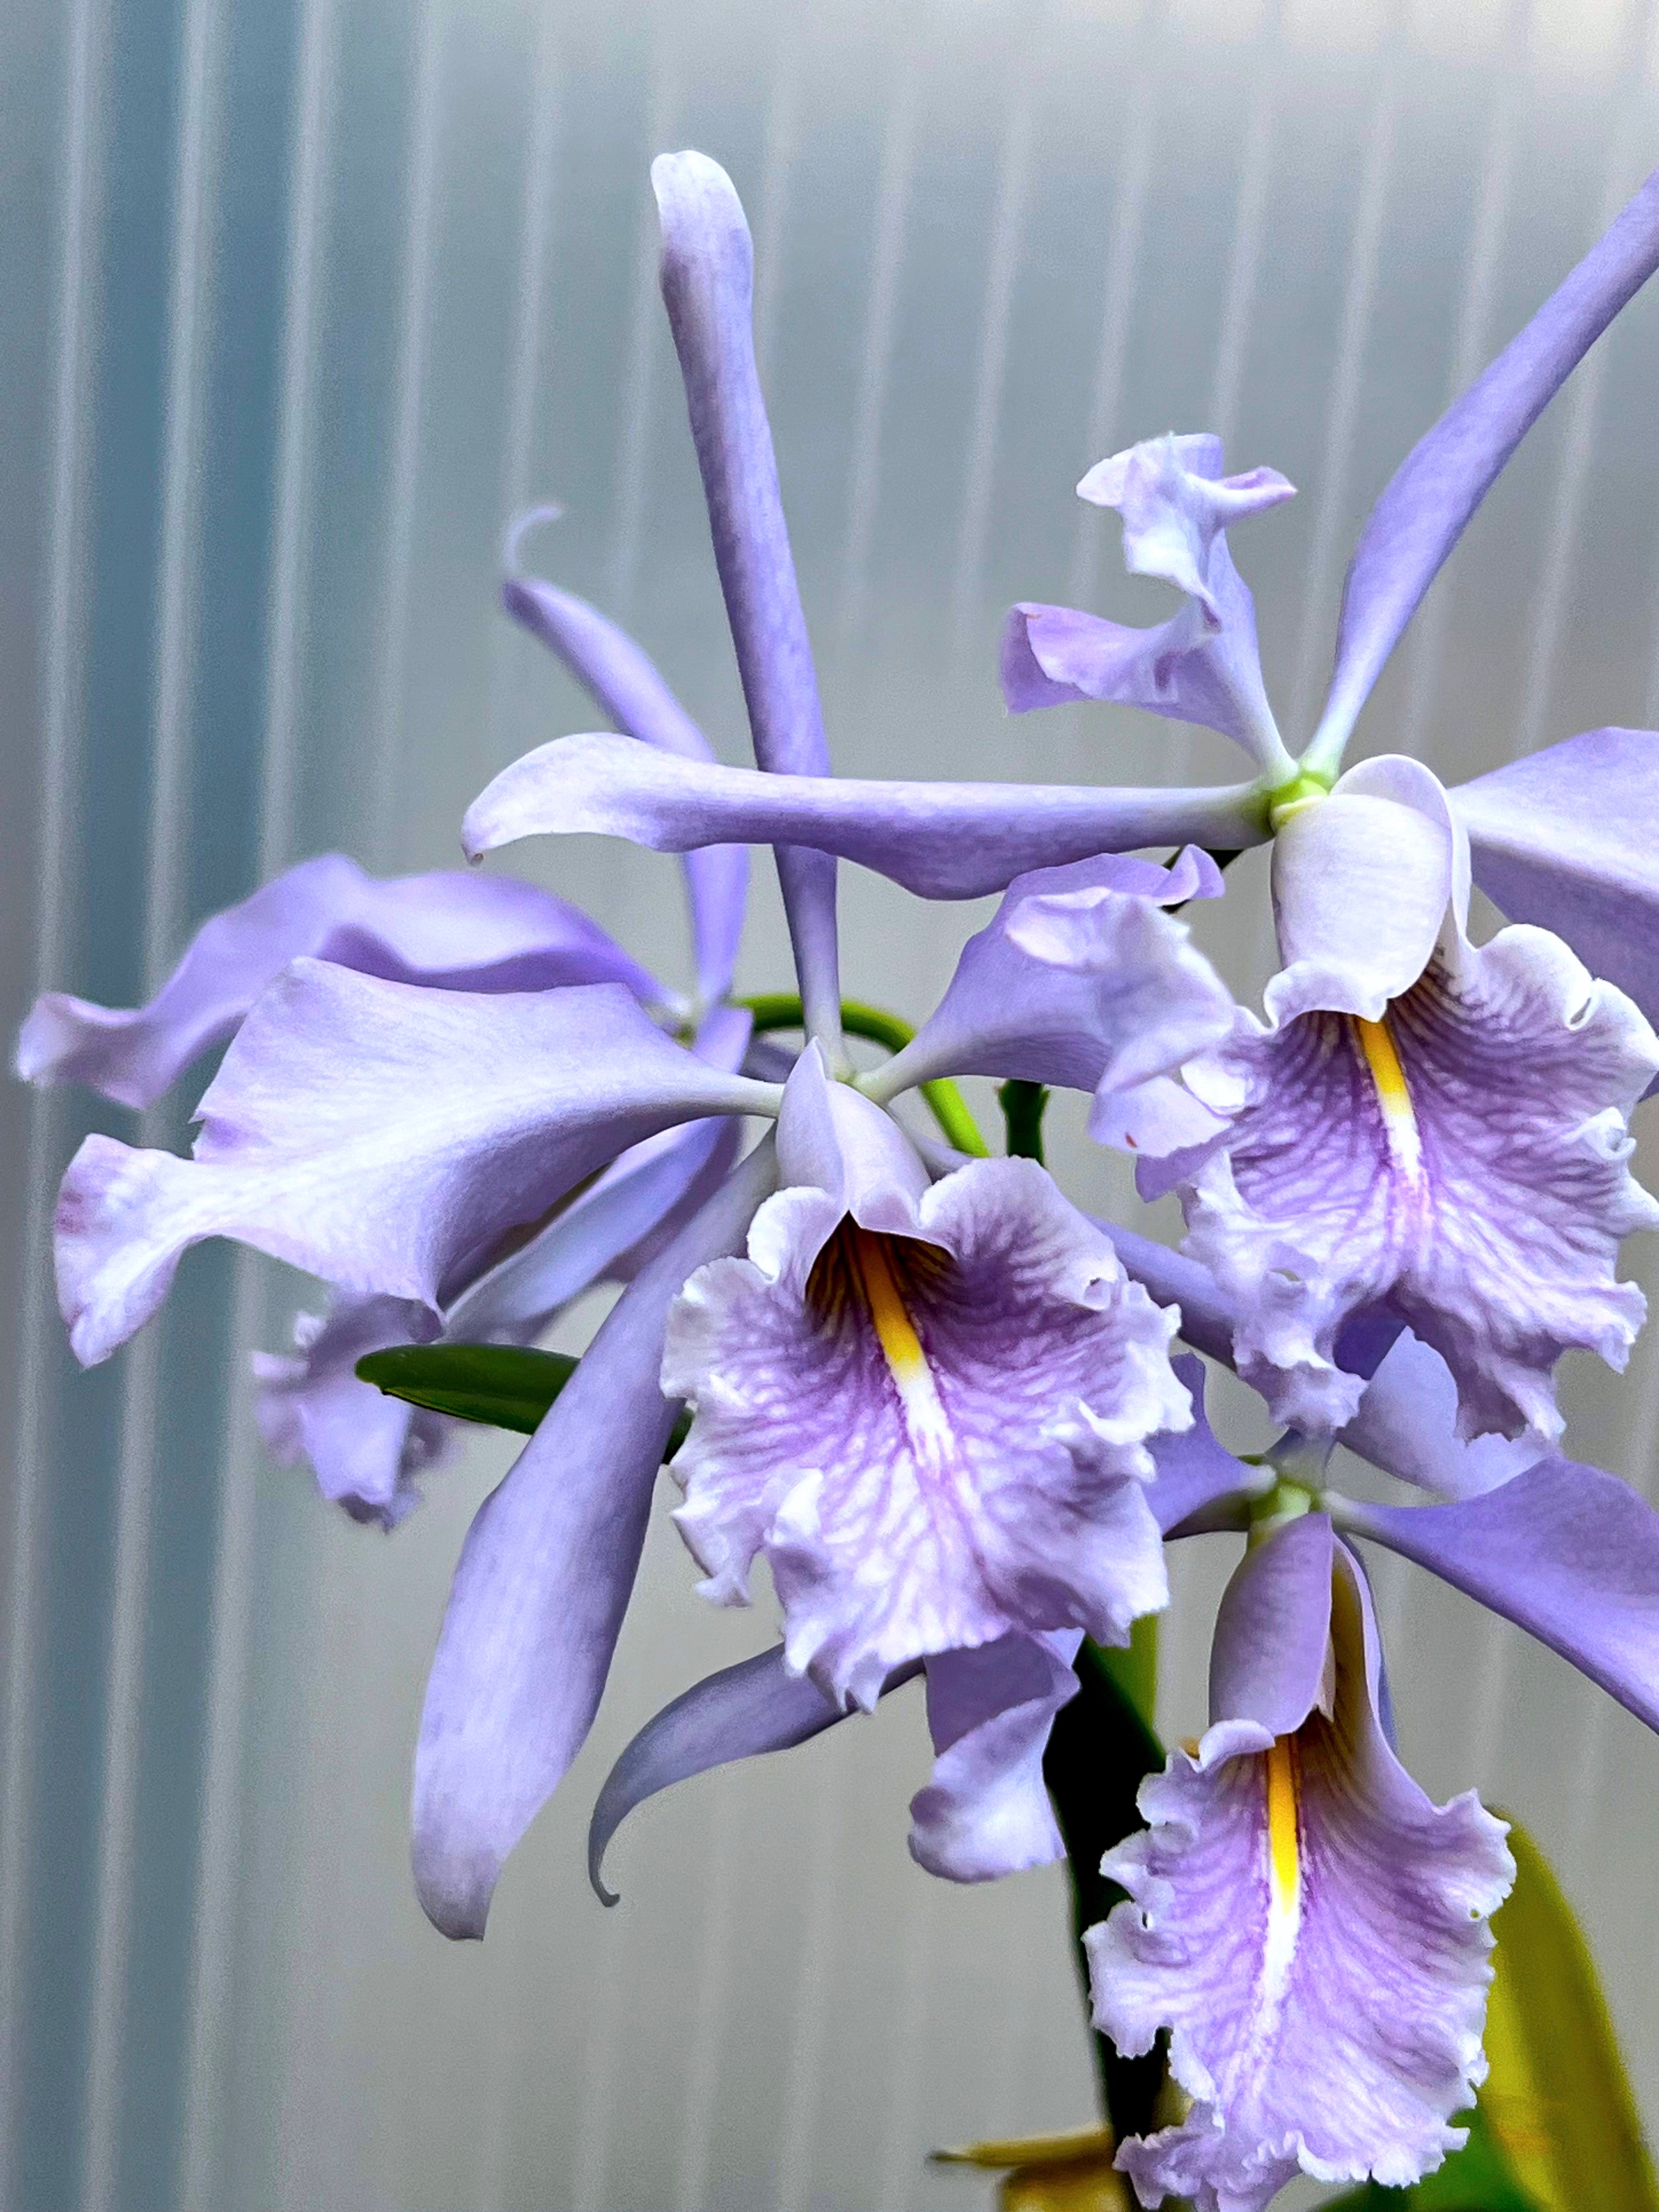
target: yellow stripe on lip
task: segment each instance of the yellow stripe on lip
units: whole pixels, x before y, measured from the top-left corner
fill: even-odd
[[[1409,1086],[1387,1020],[1375,1021],[1352,1016],[1353,1028],[1372,1080],[1381,1110],[1390,1153],[1396,1165],[1415,1181],[1421,1170],[1421,1143]]]
[[[1278,1736],[1267,1753],[1267,1828],[1273,1908],[1276,1913],[1294,1910],[1299,1899],[1299,1865],[1297,1782],[1293,1739]]]
[[[950,1425],[925,1352],[903,1300],[884,1237],[848,1222],[848,1252],[901,1402],[910,1443],[918,1449],[936,1451],[951,1442]]]

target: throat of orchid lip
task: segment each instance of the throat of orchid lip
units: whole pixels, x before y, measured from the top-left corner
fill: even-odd
[[[1352,1016],[1353,1032],[1376,1091],[1391,1160],[1399,1170],[1414,1183],[1420,1179],[1422,1166],[1421,1141],[1410,1089],[1395,1040],[1386,1017],[1377,1022]]]
[[[1265,1755],[1267,1850],[1270,1890],[1270,1957],[1273,1948],[1273,1927],[1288,1921],[1290,1936],[1293,1942],[1300,1901],[1299,1782],[1296,1742],[1292,1736],[1279,1736]]]
[[[917,1240],[894,1238],[866,1230],[849,1218],[843,1220],[814,1268],[809,1294],[828,1310],[848,1300],[872,1328],[898,1399],[911,1444],[917,1451],[935,1455],[950,1442],[950,1426],[935,1377],[910,1310],[918,1291],[949,1264],[944,1255]]]

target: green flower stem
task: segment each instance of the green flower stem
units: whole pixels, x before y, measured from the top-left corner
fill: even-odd
[[[1081,1690],[1056,1716],[1044,1759],[1044,1775],[1066,1851],[1079,1965],[1086,2008],[1089,1984],[1083,1932],[1104,1919],[1125,1893],[1097,1871],[1103,1854],[1143,1825],[1135,1798],[1145,1776],[1163,1768],[1165,1753],[1149,1722],[1156,1670],[1156,1620],[1150,1617],[1135,1624],[1132,1644],[1125,1650],[1105,1650],[1085,1638],[1075,1661]],[[1117,2139],[1147,2131],[1158,2123],[1158,2101],[1166,2075],[1163,2039],[1141,2058],[1123,2058],[1108,2039],[1096,2032],[1093,2040],[1105,2118]]]
[[[919,1087],[945,1138],[956,1150],[976,1157],[988,1157],[989,1149],[956,1083],[941,1077],[922,1083]],[[915,1027],[894,1013],[861,1002],[844,999],[842,1004],[842,1027],[847,1033],[872,1040],[895,1054],[913,1040]],[[766,994],[737,1000],[751,1012],[756,1032],[803,1028],[803,1011],[799,994]]]
[[[1042,1120],[1050,1093],[1043,1085],[1012,1078],[1001,1085],[997,1094],[1006,1121],[1007,1156],[1028,1158],[1043,1164]]]

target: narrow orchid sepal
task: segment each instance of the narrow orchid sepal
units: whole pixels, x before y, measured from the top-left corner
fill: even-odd
[[[463,845],[472,858],[530,835],[614,835],[660,852],[731,842],[805,844],[859,863],[926,897],[964,898],[1005,891],[1015,878],[1033,869],[1156,845],[1191,844],[1227,851],[1267,842],[1266,799],[1255,783],[1192,789],[952,784],[779,775],[677,760],[609,733],[580,733],[544,744],[504,769],[471,805],[463,823]]]
[[[423,1706],[413,1784],[413,1860],[417,1894],[433,1923],[452,1938],[481,1938],[500,1869],[581,1747],[596,1712],[641,1552],[653,1487],[678,1407],[656,1388],[666,1310],[690,1273],[714,1255],[739,1245],[776,1172],[770,1138],[754,1151],[701,1212],[624,1292],[530,1443],[475,1517],[457,1567]]]
[[[780,775],[826,775],[830,768],[813,662],[785,522],[774,451],[754,356],[752,322],[752,246],[739,199],[723,168],[699,152],[658,155],[651,169],[662,233],[661,285],[681,368],[720,576],[759,766]],[[779,847],[778,866],[808,1024],[838,1067],[841,1059],[835,863],[823,851]]]
[[[1659,1514],[1631,1486],[1601,1470],[1551,1455],[1489,1492],[1444,1504],[1394,1507],[1333,1498],[1332,1510],[1344,1531],[1378,1542],[1424,1566],[1558,1651],[1649,1726],[1659,1730]]]
[[[1414,447],[1381,495],[1362,531],[1346,578],[1332,682],[1317,730],[1303,759],[1303,768],[1334,775],[1363,706],[1417,605],[1514,450],[1583,356],[1659,264],[1659,176],[1651,174],[1604,234],[1511,343]]]

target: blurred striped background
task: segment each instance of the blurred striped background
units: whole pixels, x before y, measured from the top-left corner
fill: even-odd
[[[1170,428],[1223,430],[1237,464],[1281,466],[1303,495],[1238,538],[1287,734],[1307,734],[1352,533],[1402,451],[1586,246],[1659,149],[1653,0],[11,0],[0,18],[0,981],[9,1024],[48,985],[129,1004],[154,988],[197,921],[290,859],[337,844],[392,869],[448,863],[463,805],[516,751],[591,719],[581,697],[495,611],[501,526],[532,498],[567,505],[538,559],[635,628],[730,758],[744,738],[672,353],[655,292],[649,155],[691,143],[729,166],[757,235],[760,351],[837,764],[849,771],[1150,780],[1209,765],[1220,742],[1103,710],[1005,720],[993,682],[999,612],[1013,596],[1071,599],[1142,620],[1161,607],[1070,487],[1114,446]],[[908,1863],[902,1807],[926,1766],[915,1698],[772,1765],[708,1778],[643,1813],[614,1854],[625,1902],[603,1914],[580,1876],[579,1836],[606,1758],[690,1675],[767,1641],[771,1616],[714,1617],[660,1525],[594,1744],[507,1874],[483,1950],[446,1947],[415,1907],[405,1864],[406,1773],[425,1668],[460,1533],[507,1453],[483,1439],[392,1541],[337,1520],[258,1451],[243,1375],[250,1346],[279,1347],[304,1285],[215,1248],[191,1255],[162,1323],[89,1376],[64,1356],[43,1255],[55,1177],[87,1129],[135,1130],[118,1109],[0,1095],[0,1267],[15,1323],[0,1338],[8,1462],[0,1880],[0,2188],[15,2212],[261,2212],[261,2208],[927,2208],[984,2203],[983,2186],[923,2168],[932,2142],[1084,2118],[1090,2094],[1056,1878],[947,1892]],[[1587,726],[1659,720],[1659,299],[1642,299],[1548,414],[1437,588],[1361,732],[1462,775]],[[1407,1755],[1437,1794],[1477,1781],[1534,1826],[1587,1916],[1651,2124],[1659,2126],[1659,1749],[1560,1664],[1391,1566],[1379,1573]],[[844,890],[848,988],[921,1012],[973,920],[849,873]],[[658,965],[679,918],[672,863],[586,844],[506,859],[578,897]],[[1573,1446],[1649,1486],[1659,1434],[1659,1352],[1647,1341],[1625,1383],[1572,1366]],[[1229,1559],[1182,1559],[1163,1692],[1168,1728],[1201,1722],[1207,1614]],[[1241,988],[1267,961],[1263,870],[1247,862],[1203,933]],[[1062,1112],[1064,1170],[1085,1202],[1128,1207],[1124,1181]],[[744,980],[783,981],[776,899],[758,898]],[[146,1117],[148,1139],[179,1144],[193,1092]]]

